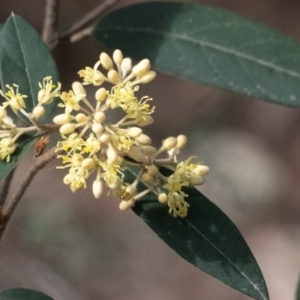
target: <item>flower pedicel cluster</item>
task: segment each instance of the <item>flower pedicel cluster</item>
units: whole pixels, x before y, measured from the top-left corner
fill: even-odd
[[[151,191],[157,193],[158,201],[168,206],[170,214],[175,216],[186,217],[189,205],[185,200],[187,196],[182,189],[184,186],[199,185],[204,183],[204,177],[209,171],[208,167],[201,164],[191,163],[192,157],[178,163],[176,159],[179,150],[183,148],[187,141],[186,136],[182,135],[165,139],[159,149],[153,147],[149,136],[143,133],[142,127],[153,123],[152,113],[155,109],[148,104],[152,99],[147,96],[137,98],[136,93],[139,89],[139,85],[152,81],[155,77],[155,72],[150,70],[150,63],[147,58],[132,67],[132,62],[130,58],[123,58],[121,50],[115,50],[111,59],[106,53],[101,53],[99,60],[93,68],[87,67],[79,72],[79,76],[83,78],[83,83],[74,82],[69,92],[60,92],[60,84],[56,87],[52,82],[51,77],[44,78],[43,84],[39,84],[38,104],[30,114],[24,110],[26,95],[21,95],[18,90],[18,86],[14,85],[16,90],[7,85],[7,93],[0,92],[6,100],[0,107],[0,159],[8,161],[16,146],[16,141],[23,133],[33,131],[40,131],[38,120],[45,112],[44,105],[51,103],[55,97],[60,97],[62,101],[58,106],[63,107],[65,112],[54,117],[53,122],[59,126],[59,131],[63,139],[57,144],[58,158],[62,159],[63,166],[57,168],[68,168],[69,172],[64,178],[64,183],[69,185],[73,192],[86,188],[88,178],[94,176],[92,188],[95,197],[99,198],[106,187],[121,198],[120,209],[125,210],[133,207],[137,200]],[[15,113],[21,113],[29,119],[33,126],[22,128],[18,128],[7,115],[6,106],[10,106]],[[129,184],[124,181],[124,171],[131,166],[138,166],[140,171],[133,183]],[[114,123],[107,122],[107,111],[117,108],[121,109],[123,113],[122,119]],[[88,100],[84,85],[92,84],[97,87],[94,101]],[[141,192],[137,192],[137,184],[141,179],[148,188]],[[166,178],[160,171],[160,166],[171,170],[172,174]],[[105,82],[113,85],[110,90],[100,86]],[[168,154],[167,158],[158,158],[164,151]],[[100,65],[104,71],[99,70]]]

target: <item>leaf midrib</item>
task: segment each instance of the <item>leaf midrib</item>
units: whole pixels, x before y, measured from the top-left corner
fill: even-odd
[[[221,52],[232,55],[238,59],[244,59],[265,67],[275,71],[276,72],[285,74],[295,78],[300,79],[300,73],[282,67],[276,64],[258,58],[232,48],[230,48],[214,43],[210,42],[200,39],[193,38],[189,36],[183,34],[179,34],[162,31],[155,30],[147,28],[122,27],[117,26],[102,26],[101,31],[104,31],[108,29],[112,30],[121,31],[137,32],[155,34],[153,35],[158,35],[170,38],[175,38],[180,40],[185,41],[205,47],[220,51]],[[100,31],[99,28],[97,31]]]
[[[261,296],[262,298],[260,299],[265,300],[269,300],[264,295],[258,288],[256,284],[250,280],[250,279],[245,273],[241,271],[239,267],[234,263],[213,243],[212,243],[210,239],[209,239],[200,231],[188,220],[185,218],[183,218],[184,223],[185,222],[194,230],[208,243],[221,255],[236,269],[240,272],[240,273],[253,287]]]

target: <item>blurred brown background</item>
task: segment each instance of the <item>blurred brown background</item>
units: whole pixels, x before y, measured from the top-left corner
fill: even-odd
[[[190,139],[185,155],[194,154],[212,168],[210,173],[201,191],[227,213],[240,229],[257,259],[267,282],[272,300],[293,300],[300,269],[300,111],[194,84],[159,74],[156,80],[142,89],[155,99],[155,123],[147,129],[157,146],[162,138],[179,133],[187,133]],[[0,245],[0,289],[16,286],[35,288],[48,294],[57,300],[140,300],[197,300],[245,300],[249,298],[233,290],[187,263],[166,246],[145,224],[130,211],[119,212],[117,199],[105,199],[95,200],[89,190],[74,194],[61,182],[65,172],[54,168],[59,163],[55,161],[40,172],[30,187],[13,218]],[[300,42],[300,2],[295,0],[242,0],[209,0],[197,2],[224,8],[265,24],[291,36]],[[76,44],[63,43],[54,53],[59,68],[64,89],[68,90],[71,82],[78,79],[76,72],[87,65],[92,67],[103,47],[91,38]],[[4,22],[12,11],[24,18],[41,32],[44,14],[45,0],[0,0],[0,22]],[[61,0],[59,27],[64,28],[92,9],[102,1],[92,0]],[[17,186],[27,169],[33,154],[29,153],[19,166],[12,188]],[[136,2],[122,0],[113,9]]]

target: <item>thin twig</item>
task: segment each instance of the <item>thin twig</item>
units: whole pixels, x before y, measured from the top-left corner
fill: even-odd
[[[65,29],[60,32],[59,37],[60,40],[69,38],[69,37],[73,35],[79,31],[84,27],[94,20],[100,16],[110,8],[116,4],[119,0],[107,0],[100,4],[90,12],[83,17],[78,21],[69,27]]]
[[[51,51],[57,46],[58,42],[58,29],[57,31],[58,20],[59,0],[46,0],[46,6],[44,24],[42,36],[43,39],[46,44]]]
[[[56,157],[57,153],[55,150],[58,148],[54,147],[53,147],[42,155],[36,158],[33,164],[29,169],[22,182],[15,194],[9,203],[4,207],[3,212],[4,218],[4,222],[2,230],[0,232],[0,239],[2,235],[5,228],[17,206],[20,201],[26,190],[29,186],[37,172],[43,168],[49,162]]]
[[[10,186],[15,170],[15,168],[14,167],[4,179],[2,188],[0,192],[0,207],[3,207],[4,204],[8,194]]]

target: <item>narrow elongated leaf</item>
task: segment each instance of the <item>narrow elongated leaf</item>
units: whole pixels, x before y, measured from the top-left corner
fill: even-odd
[[[37,138],[37,137],[30,135],[24,135],[19,138],[17,142],[17,146],[15,152],[11,155],[10,160],[9,162],[4,161],[0,160],[0,180],[6,175],[15,167],[18,162],[27,151],[30,148]]]
[[[2,30],[0,48],[0,67],[1,85],[3,90],[7,91],[6,84],[10,85],[15,84],[19,85],[19,92],[28,96],[26,99],[26,111],[31,112],[33,108],[38,102],[37,97],[39,89],[38,83],[43,81],[43,78],[47,76],[51,76],[55,84],[58,80],[58,75],[56,65],[49,50],[42,40],[37,32],[25,21],[21,18],[15,15],[12,15],[5,24]],[[45,106],[45,115],[38,120],[43,123],[52,112],[55,105],[55,100],[53,103]],[[29,121],[25,118],[23,119],[27,122]]]
[[[287,106],[300,107],[300,45],[288,37],[264,26],[223,10],[198,4],[151,2],[126,7],[110,13],[97,24],[92,33],[95,37],[113,49],[118,48],[124,51],[128,56],[138,59],[149,58],[155,69],[170,74],[189,80],[248,95]]]
[[[174,218],[169,214],[167,206],[159,203],[157,199],[157,195],[153,193],[148,194],[138,201],[133,209],[137,215],[141,217],[150,228],[175,251],[181,256],[193,265],[223,282],[229,286],[257,300],[265,300],[269,299],[266,285],[263,276],[255,259],[244,239],[236,227],[228,217],[216,206],[197,190],[194,188],[186,188],[185,193],[189,194],[188,201],[190,205],[188,214],[186,218]],[[130,175],[128,170],[126,174],[126,178],[129,182],[133,181],[134,176]],[[133,174],[138,174],[138,169],[132,168],[130,169]],[[141,184],[140,189],[146,188]]]
[[[21,288],[10,288],[12,289],[7,289],[0,292],[0,300],[54,300],[54,299],[41,292],[29,289]]]

